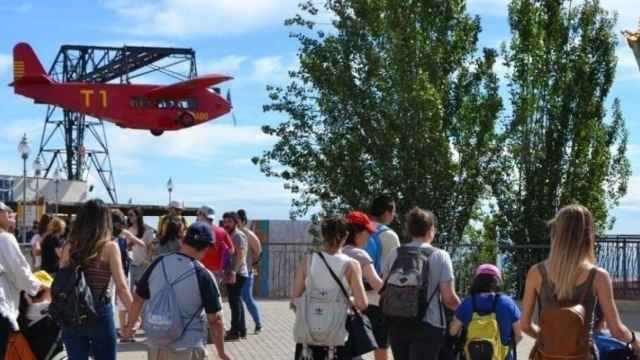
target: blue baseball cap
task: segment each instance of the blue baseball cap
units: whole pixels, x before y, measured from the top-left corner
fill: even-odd
[[[212,231],[211,227],[207,225],[202,223],[196,222],[188,228],[185,240],[188,242],[197,243],[204,243],[210,245],[214,245],[214,240],[212,235]]]

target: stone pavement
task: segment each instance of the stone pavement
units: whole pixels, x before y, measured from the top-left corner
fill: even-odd
[[[263,318],[264,330],[260,335],[249,335],[245,340],[225,343],[227,352],[233,360],[277,360],[293,359],[294,344],[292,338],[292,332],[294,320],[294,313],[288,309],[288,300],[259,300],[260,311]],[[139,342],[134,344],[120,344],[118,350],[118,359],[127,360],[147,360],[145,346]],[[640,327],[640,312],[634,311],[626,311],[622,309],[624,322],[637,331]],[[518,359],[526,359],[533,344],[532,338],[526,337],[518,346]],[[250,334],[255,326],[247,312],[247,327]],[[225,302],[225,321],[228,329],[230,317],[228,305]],[[217,359],[215,352],[212,348],[213,359]],[[366,356],[366,360],[373,359],[373,356]],[[137,341],[143,341],[138,336]]]

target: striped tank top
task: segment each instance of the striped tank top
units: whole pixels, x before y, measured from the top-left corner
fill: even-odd
[[[84,268],[84,272],[87,283],[90,288],[95,299],[98,297],[103,296],[107,298],[111,298],[110,289],[110,283],[112,276],[109,262],[102,261],[99,255],[88,262],[87,266]]]

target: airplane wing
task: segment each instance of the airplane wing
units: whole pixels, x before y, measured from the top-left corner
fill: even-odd
[[[209,74],[192,79],[177,83],[165,86],[160,86],[152,89],[146,96],[152,99],[175,99],[187,96],[195,89],[209,87],[223,82],[232,79],[230,76],[218,74]]]

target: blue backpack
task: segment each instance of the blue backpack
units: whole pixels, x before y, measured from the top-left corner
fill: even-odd
[[[364,249],[371,257],[374,262],[374,267],[377,273],[381,274],[383,258],[382,257],[383,246],[382,245],[381,236],[384,232],[392,230],[387,226],[382,224],[378,224],[375,233],[371,234]]]

